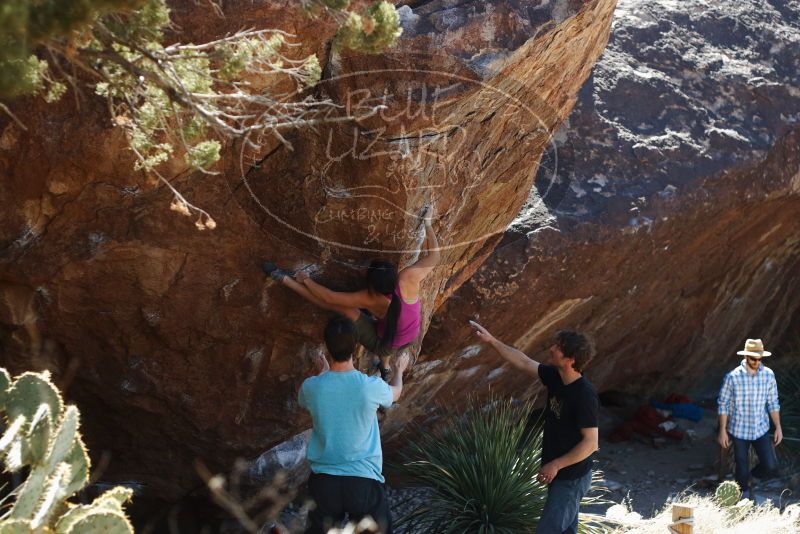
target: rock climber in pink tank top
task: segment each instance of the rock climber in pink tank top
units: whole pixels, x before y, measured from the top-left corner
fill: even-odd
[[[334,291],[312,280],[306,273],[299,271],[294,277],[270,262],[265,262],[262,268],[271,277],[294,291],[309,301],[323,308],[337,312],[349,318],[355,323],[360,343],[380,358],[379,369],[385,380],[388,374],[388,362],[392,355],[413,343],[418,337],[421,327],[421,304],[419,296],[421,282],[433,271],[440,258],[439,245],[429,217],[425,217],[425,239],[420,250],[420,258],[413,264],[399,271],[393,262],[373,259],[366,273],[366,289],[353,292],[342,292]]]
[[[419,297],[413,300],[404,299],[399,282],[390,298],[397,297],[400,303],[400,311],[397,320],[396,328],[391,346],[396,349],[408,345],[416,339],[421,327],[421,303]],[[385,325],[386,319],[382,318],[377,320],[376,329],[378,336],[383,340],[386,327]]]

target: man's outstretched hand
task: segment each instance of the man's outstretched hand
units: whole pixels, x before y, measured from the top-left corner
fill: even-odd
[[[474,321],[470,320],[469,323],[475,330],[477,337],[482,341],[488,343],[492,343],[495,339],[493,335],[485,328],[479,324]]]

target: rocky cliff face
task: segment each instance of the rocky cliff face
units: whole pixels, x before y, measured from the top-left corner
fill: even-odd
[[[548,149],[550,137],[572,110],[579,90],[606,44],[615,0],[586,1],[405,2],[400,7],[405,35],[395,50],[377,57],[331,52],[332,28],[303,18],[290,2],[226,2],[227,19],[190,4],[176,4],[175,19],[188,41],[208,39],[242,27],[278,27],[296,33],[300,55],[317,51],[324,66],[324,79],[315,92],[357,112],[377,102],[384,106],[382,113],[287,135],[292,147],[276,141],[257,155],[230,146],[217,178],[177,173],[171,180],[193,202],[207,209],[219,225],[215,231],[198,232],[192,222],[169,211],[170,193],[134,173],[120,133],[111,127],[102,105],[88,93],[77,109],[70,95],[54,107],[18,101],[13,109],[28,127],[26,132],[4,118],[0,125],[0,203],[0,362],[14,371],[49,368],[83,411],[89,444],[96,455],[111,452],[106,477],[141,482],[153,493],[172,498],[198,485],[193,459],[227,470],[235,457],[252,457],[304,431],[310,422],[295,402],[296,389],[321,358],[321,331],[327,316],[265,279],[256,266],[267,257],[292,268],[306,268],[328,285],[354,288],[368,259],[382,254],[402,262],[412,259],[420,228],[419,213],[425,202],[436,205],[436,225],[446,257],[424,289],[426,327],[431,314],[481,265],[528,197],[540,155]],[[421,365],[415,373],[419,383],[408,411],[389,416],[396,429],[431,400],[426,392],[430,369]]]
[[[735,354],[747,337],[761,337],[775,348],[800,306],[800,162],[798,155],[800,126],[800,2],[646,2],[620,0],[608,46],[598,62],[563,130],[556,135],[557,147],[546,153],[530,199],[485,263],[436,312],[415,371],[426,378],[415,380],[416,404],[430,406],[430,395],[446,405],[460,401],[464,390],[535,394],[529,380],[500,365],[500,359],[472,339],[465,321],[475,317],[501,338],[542,359],[556,328],[577,328],[594,334],[599,354],[587,374],[599,389],[617,388],[640,393],[684,391],[704,379],[717,377],[740,361]],[[428,414],[420,407],[417,417],[424,421]]]

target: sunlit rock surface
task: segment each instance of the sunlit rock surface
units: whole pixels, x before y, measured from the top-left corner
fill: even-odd
[[[759,337],[776,348],[800,305],[800,89],[800,2],[647,2],[620,0],[608,46],[581,92],[577,106],[556,138],[556,148],[546,153],[529,200],[486,263],[437,310],[424,343],[413,394],[419,420],[425,421],[431,395],[446,406],[461,403],[465,391],[528,395],[537,392],[530,379],[501,365],[501,360],[471,337],[466,321],[475,317],[499,337],[544,360],[554,331],[562,327],[589,331],[596,339],[599,354],[586,372],[600,390],[614,388],[645,394],[689,391],[694,385],[717,378],[740,360],[735,354],[747,337]]]
[[[290,145],[266,138],[263,152],[249,153],[238,144],[227,149],[217,177],[176,171],[168,177],[192,202],[208,210],[217,223],[216,231],[196,231],[193,220],[170,211],[171,192],[132,171],[133,162],[120,132],[112,128],[104,103],[87,91],[77,109],[72,93],[53,106],[22,100],[12,107],[28,128],[27,132],[0,116],[0,363],[13,371],[47,367],[81,409],[88,443],[107,480],[135,481],[152,494],[172,498],[197,487],[196,458],[214,470],[229,470],[235,457],[253,458],[251,476],[270,472],[272,462],[294,464],[310,421],[296,403],[296,389],[322,358],[321,333],[327,316],[263,277],[257,266],[266,257],[292,269],[304,267],[325,283],[342,288],[355,288],[369,259],[381,255],[405,262],[413,259],[420,228],[419,212],[428,201],[436,206],[435,226],[445,249],[443,262],[423,288],[425,320],[480,266],[528,198],[541,153],[550,149],[550,137],[565,120],[608,39],[615,0],[581,2],[407,2],[400,7],[405,34],[396,48],[377,57],[331,51],[332,25],[312,21],[295,10],[297,2],[224,2],[225,19],[199,4],[175,3],[174,17],[186,40],[201,42],[244,28],[278,27],[296,34],[296,58],[318,52],[325,79],[313,92],[361,118],[283,134]],[[419,386],[409,400],[409,412],[392,412],[385,423],[396,428],[434,399],[426,392],[430,361],[415,370]],[[385,106],[380,114],[364,115],[375,103]]]

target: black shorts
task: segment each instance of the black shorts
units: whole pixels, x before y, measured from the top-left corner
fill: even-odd
[[[366,348],[371,353],[381,357],[388,356],[398,352],[410,346],[413,343],[408,343],[400,347],[391,348],[389,347],[382,347],[380,338],[377,332],[377,322],[370,314],[361,311],[357,319],[354,323],[356,327],[358,338],[358,342]]]
[[[309,525],[305,534],[325,534],[330,528],[337,527],[347,513],[349,522],[357,523],[366,516],[370,516],[379,525],[380,531],[366,531],[392,534],[391,516],[384,485],[376,480],[361,477],[320,474],[311,473],[308,484],[310,492],[316,506],[309,514]]]

